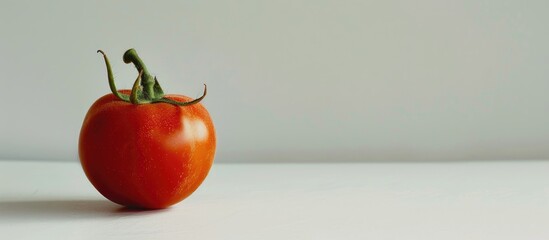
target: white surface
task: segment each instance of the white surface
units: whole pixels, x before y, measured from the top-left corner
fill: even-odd
[[[79,165],[74,163],[0,162],[0,232],[3,239],[416,239],[421,240],[480,239],[549,239],[549,162],[432,163],[426,164],[288,164],[284,165],[262,164],[215,164],[210,176],[199,190],[189,198],[172,208],[160,211],[137,212],[125,210],[103,199],[86,180]]]
[[[152,73],[157,75],[166,92],[197,96],[202,92],[202,83],[208,83],[208,95],[204,101],[215,122],[219,136],[217,161],[330,161],[343,159],[348,161],[383,160],[514,159],[549,159],[549,80],[549,27],[549,0],[466,0],[456,1],[426,0],[404,1],[315,0],[165,1],[126,0],[114,1],[80,1],[58,0],[47,1],[7,0],[0,7],[0,66],[2,95],[0,125],[0,159],[31,159],[76,160],[76,140],[85,113],[93,101],[109,91],[103,59],[95,50],[103,48],[110,57],[119,88],[129,88],[137,75],[134,67],[124,64],[121,59],[123,52],[130,47],[136,48]]]

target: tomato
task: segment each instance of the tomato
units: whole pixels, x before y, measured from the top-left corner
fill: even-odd
[[[113,93],[108,94],[100,98],[92,105],[84,119],[79,138],[79,155],[82,166],[87,177],[95,188],[106,198],[121,205],[134,208],[156,209],[165,208],[179,202],[194,192],[206,177],[213,163],[216,146],[216,137],[213,123],[207,110],[199,101],[205,96],[206,90],[201,98],[193,100],[188,97],[179,95],[163,95],[155,77],[152,89],[157,88],[154,92],[146,92],[147,85],[141,82],[146,67],[136,64],[140,74],[132,90],[116,90],[109,63],[105,54],[101,52],[104,56]],[[134,53],[134,58],[138,58],[134,49],[129,49]]]

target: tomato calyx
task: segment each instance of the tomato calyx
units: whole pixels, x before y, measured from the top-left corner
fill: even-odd
[[[130,95],[125,94],[118,91],[115,84],[111,66],[106,54],[101,50],[96,51],[102,54],[106,65],[110,90],[117,98],[123,101],[134,104],[165,103],[181,106],[186,106],[198,103],[207,95],[207,87],[204,83],[204,91],[201,97],[195,99],[187,102],[183,102],[177,101],[164,97],[164,93],[158,82],[157,78],[151,75],[143,62],[139,57],[134,49],[128,49],[123,56],[123,61],[128,64],[133,62],[139,73],[137,78],[134,82]]]

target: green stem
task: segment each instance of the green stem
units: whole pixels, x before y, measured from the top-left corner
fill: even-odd
[[[164,93],[156,78],[151,75],[141,59],[139,57],[134,49],[128,49],[123,56],[124,63],[133,63],[138,70],[139,74],[133,85],[130,95],[123,94],[117,91],[111,67],[108,59],[106,55],[102,50],[98,50],[97,52],[102,54],[106,65],[109,84],[111,91],[116,97],[123,101],[135,104],[162,103],[166,103],[181,106],[187,106],[199,103],[207,95],[207,87],[204,83],[204,91],[201,97],[190,101],[184,102],[177,101],[164,97]]]
[[[133,63],[137,69],[138,72],[142,72],[141,86],[143,87],[143,97],[147,100],[152,100],[156,98],[154,89],[155,81],[154,77],[152,76],[143,62],[138,55],[136,51],[133,48],[126,51],[123,56],[123,61],[128,64]]]

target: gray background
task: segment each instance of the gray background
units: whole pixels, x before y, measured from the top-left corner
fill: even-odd
[[[204,102],[211,114],[218,131],[218,162],[267,161],[394,161],[540,159],[549,158],[549,26],[549,1],[427,1],[318,1],[131,1],[3,1],[0,10],[0,68],[1,76],[0,127],[0,159],[77,160],[77,138],[84,115],[95,99],[109,92],[103,60],[96,50],[103,49],[110,57],[119,88],[129,88],[137,75],[134,67],[123,63],[121,57],[126,48],[136,48],[152,72],[157,75],[166,92],[199,97],[204,82],[209,85],[209,94]]]

